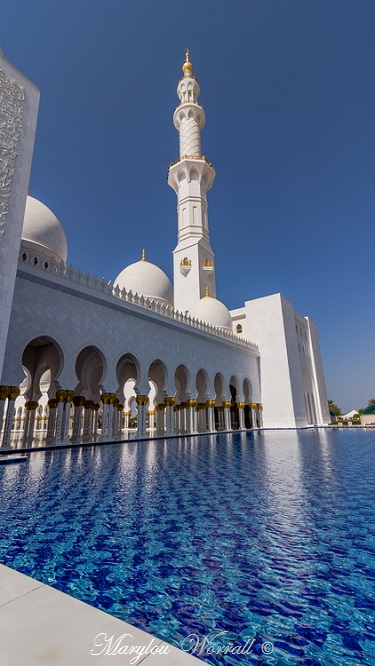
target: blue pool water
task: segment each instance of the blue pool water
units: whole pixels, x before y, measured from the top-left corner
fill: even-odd
[[[0,467],[0,561],[152,633],[186,650],[195,643],[189,636],[195,634],[202,640],[194,655],[211,664],[245,664],[317,666],[375,665],[375,544],[374,503],[375,477],[375,431],[343,430],[274,431],[121,444],[33,453],[26,464]],[[247,654],[223,653],[218,649],[230,645],[243,648],[247,641],[255,641]],[[209,654],[202,649],[205,636],[217,650]]]

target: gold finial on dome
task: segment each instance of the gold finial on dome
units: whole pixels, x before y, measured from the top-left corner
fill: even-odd
[[[193,70],[193,67],[189,60],[189,50],[187,47],[185,57],[185,61],[182,67],[182,72],[183,70],[184,75],[192,74]]]
[[[206,286],[206,290],[205,295],[207,297],[209,297],[209,288],[210,287]]]
[[[142,252],[142,261],[146,261],[146,256],[145,249],[143,249]]]

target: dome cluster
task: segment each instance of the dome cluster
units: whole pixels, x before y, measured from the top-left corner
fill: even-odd
[[[49,208],[35,198],[28,196],[26,204],[22,236],[23,247],[28,247],[35,252],[42,253],[47,257],[53,257],[57,262],[67,262],[67,243],[65,234],[59,221]],[[164,304],[173,307],[174,297],[172,284],[166,274],[156,265],[147,261],[143,251],[141,260],[130,265],[120,272],[115,281],[114,286]],[[232,330],[232,322],[230,313],[224,304],[206,293],[206,296],[200,299],[190,308],[189,313],[191,317],[221,329]]]

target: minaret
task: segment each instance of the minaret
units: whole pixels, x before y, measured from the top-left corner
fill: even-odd
[[[185,62],[182,67],[183,75],[178,84],[177,91],[180,102],[174,113],[173,120],[180,137],[180,157],[169,166],[168,183],[177,193],[178,201],[177,209],[178,215],[178,243],[174,253],[174,305],[177,310],[184,312],[205,295],[207,287],[212,297],[216,297],[214,266],[214,255],[210,245],[208,228],[207,201],[207,192],[212,186],[215,176],[215,170],[205,157],[201,155],[201,143],[200,132],[205,123],[205,113],[198,101],[200,89],[197,79],[192,74],[193,68],[189,60],[189,53],[187,49]]]

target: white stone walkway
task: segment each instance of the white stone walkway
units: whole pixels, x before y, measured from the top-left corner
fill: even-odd
[[[36,580],[15,571],[0,564],[0,666],[93,666],[105,664],[122,664],[126,666],[133,664],[144,664],[148,666],[187,666],[202,665],[202,661],[183,651],[128,624]],[[139,646],[138,652],[129,653],[130,646]],[[120,649],[116,652],[116,641],[123,636],[117,645]],[[146,653],[148,645],[149,651],[153,648],[155,653]],[[112,649],[108,650],[112,636]]]

